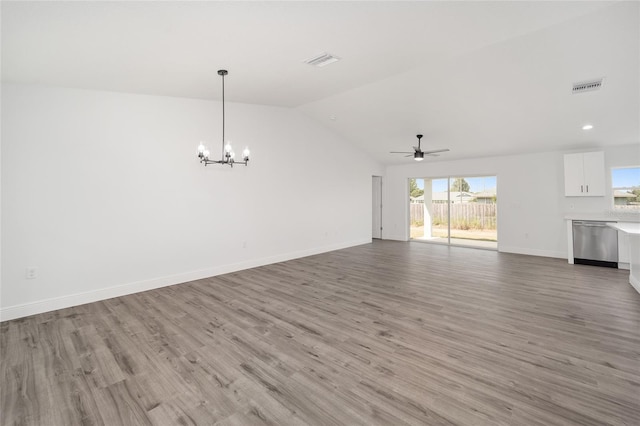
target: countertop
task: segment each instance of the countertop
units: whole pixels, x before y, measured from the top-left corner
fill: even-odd
[[[608,223],[607,225],[610,227],[626,233],[630,235],[640,235],[640,223],[636,222],[618,222],[616,223]]]
[[[567,220],[587,220],[600,221],[615,222],[636,223],[640,223],[640,212],[624,212],[606,211],[608,212],[596,213],[591,212],[587,213],[572,212],[565,214],[564,219]]]

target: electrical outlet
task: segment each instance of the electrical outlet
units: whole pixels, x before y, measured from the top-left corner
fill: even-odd
[[[35,267],[27,267],[25,271],[25,275],[26,279],[36,279],[37,277],[38,269]]]

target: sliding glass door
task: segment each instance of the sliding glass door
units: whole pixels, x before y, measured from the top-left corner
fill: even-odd
[[[410,235],[411,239],[436,243],[471,246],[497,249],[497,176],[482,176],[480,177],[450,177],[433,179],[429,178],[410,178]]]

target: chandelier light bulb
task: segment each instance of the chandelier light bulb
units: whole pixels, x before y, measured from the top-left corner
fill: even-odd
[[[204,149],[203,153],[203,157],[206,159],[208,159],[210,154],[209,150],[205,149]]]
[[[250,151],[248,147],[245,147],[243,151],[243,156],[245,159],[249,157],[250,153]]]
[[[205,146],[204,146],[202,141],[201,141],[198,147],[198,153],[200,154],[204,153],[205,149],[206,149]]]
[[[229,153],[232,152],[232,147],[230,141],[225,145],[225,152]]]

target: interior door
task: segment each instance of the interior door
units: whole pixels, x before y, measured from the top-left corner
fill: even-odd
[[[379,176],[373,176],[372,179],[372,238],[381,239],[382,235],[382,178]]]

